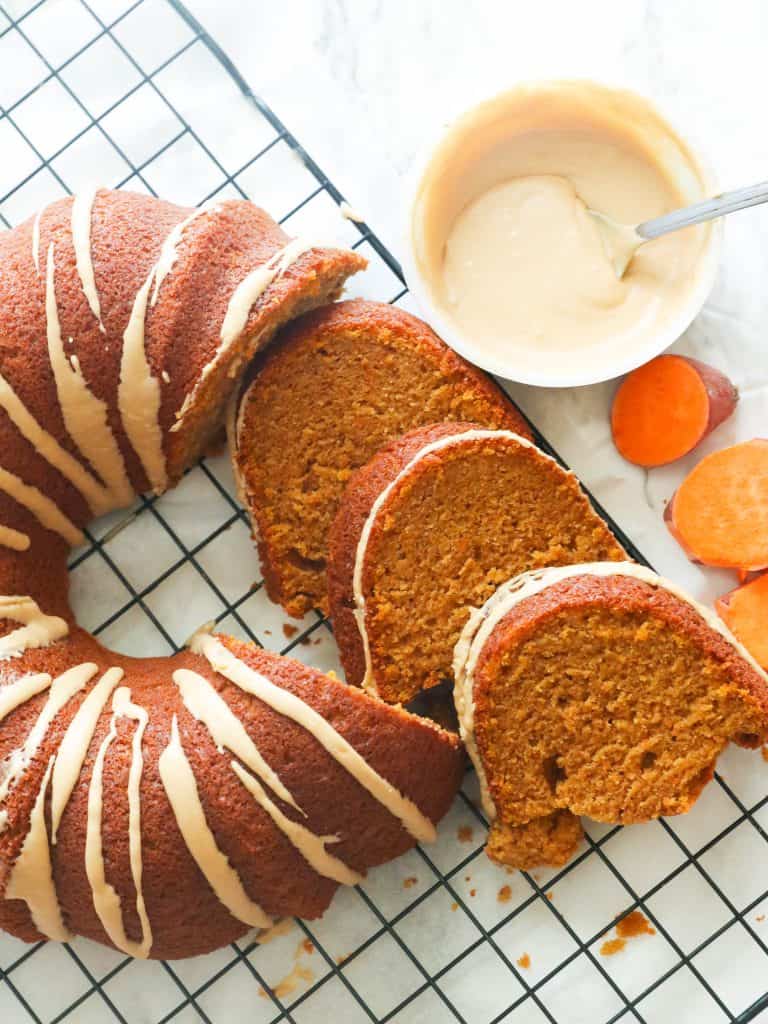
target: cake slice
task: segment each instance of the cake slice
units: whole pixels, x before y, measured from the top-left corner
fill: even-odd
[[[601,518],[594,512],[575,477],[525,439],[509,430],[490,430],[468,423],[435,425],[414,430],[381,450],[349,483],[329,538],[329,597],[335,635],[348,682],[362,686],[390,702],[409,702],[422,690],[452,679],[453,649],[472,607],[480,605],[510,576],[532,568],[594,560],[621,560],[627,557]]]
[[[314,607],[327,612],[326,570],[328,533],[347,481],[383,444],[416,426],[443,421],[471,420],[489,427],[503,427],[529,437],[528,426],[512,404],[490,380],[447,347],[424,322],[403,311],[383,303],[355,300],[326,306],[291,324],[256,364],[255,373],[230,417],[230,444],[241,497],[251,517],[268,595],[297,617]]]
[[[578,844],[581,814],[602,822],[627,824],[688,811],[714,773],[716,758],[730,740],[744,747],[758,747],[768,734],[768,677],[713,612],[643,566],[614,562],[561,567],[523,574],[500,587],[466,625],[455,652],[455,698],[462,734],[479,776],[485,811],[492,825],[486,852],[495,860],[514,867],[564,863]]]

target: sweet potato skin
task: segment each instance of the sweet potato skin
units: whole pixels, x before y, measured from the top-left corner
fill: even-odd
[[[718,369],[691,357],[681,357],[696,370],[707,392],[709,400],[709,417],[705,432],[700,440],[704,438],[729,417],[735,411],[739,398],[738,390],[728,377]]]

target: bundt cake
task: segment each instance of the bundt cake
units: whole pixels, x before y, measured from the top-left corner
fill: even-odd
[[[529,436],[527,425],[508,399],[490,380],[450,350],[425,323],[406,312],[382,303],[354,300],[320,308],[289,325],[256,363],[256,371],[230,418],[230,441],[243,502],[250,512],[268,594],[292,615],[301,615],[314,606],[327,613],[326,569],[328,532],[346,484],[353,471],[368,461],[383,444],[415,427],[443,421],[464,420]]]
[[[609,823],[632,823],[688,811],[714,772],[716,758],[730,740],[746,747],[758,747],[768,735],[768,676],[723,625],[718,616],[642,565],[611,562],[550,568],[523,574],[501,586],[467,622],[455,651],[455,698],[463,737],[478,772],[485,811],[492,825],[486,852],[495,860],[519,868],[562,863],[573,853],[580,836],[578,814]]]
[[[452,679],[453,648],[473,606],[481,605],[502,581],[526,569],[591,560],[620,560],[627,557],[600,517],[592,510],[575,477],[525,439],[507,430],[487,430],[468,423],[435,425],[414,430],[382,449],[349,483],[330,533],[328,586],[333,627],[348,682],[360,685],[390,702],[409,702],[422,690]]]
[[[171,658],[136,659],[110,653],[76,624],[67,602],[67,552],[91,517],[129,502],[137,490],[161,491],[175,481],[221,423],[225,404],[247,359],[286,319],[332,297],[363,261],[352,253],[289,240],[267,215],[247,202],[225,201],[195,212],[141,195],[101,191],[53,203],[32,220],[0,236],[0,595],[0,926],[27,941],[84,935],[135,956],[176,957],[206,952],[279,915],[318,916],[337,887],[431,834],[458,786],[463,759],[456,738],[305,667],[237,641],[200,632],[187,649]]]

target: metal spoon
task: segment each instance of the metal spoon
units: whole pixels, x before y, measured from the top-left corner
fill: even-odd
[[[646,242],[676,230],[720,217],[768,201],[768,181],[759,184],[725,193],[646,221],[636,226],[620,224],[606,215],[594,210],[588,210],[599,229],[607,254],[613,265],[618,278],[622,278],[637,249]]]

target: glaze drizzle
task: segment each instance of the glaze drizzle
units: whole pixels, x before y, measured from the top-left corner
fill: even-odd
[[[253,927],[270,928],[272,921],[260,906],[249,898],[238,875],[218,846],[206,819],[200,799],[194,774],[181,743],[176,715],[172,719],[171,740],[159,760],[159,772],[177,823],[189,851],[195,862],[219,900],[236,919]]]
[[[112,704],[113,712],[109,732],[102,742],[95,761],[89,786],[85,857],[87,877],[92,890],[94,906],[106,933],[116,948],[133,957],[143,959],[148,957],[152,943],[152,933],[143,897],[139,789],[143,765],[141,745],[148,718],[146,710],[130,702],[130,689],[121,686],[115,691]],[[134,734],[128,787],[129,805],[129,849],[133,882],[136,890],[136,909],[141,923],[142,939],[138,943],[129,939],[124,928],[119,894],[106,880],[102,841],[103,771],[107,751],[117,735],[117,721],[120,716],[134,718],[138,724]]]
[[[100,301],[96,285],[92,256],[91,235],[91,226],[93,207],[99,188],[93,188],[74,196],[71,212],[71,230],[77,270],[85,297],[102,333],[107,333],[101,317]]]

